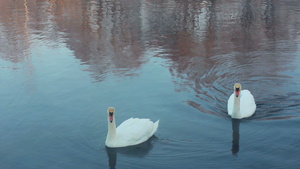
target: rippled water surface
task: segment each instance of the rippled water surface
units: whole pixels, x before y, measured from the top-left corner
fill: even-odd
[[[158,168],[300,168],[300,31],[300,0],[233,0],[227,1],[215,0],[207,1],[163,0],[159,1],[143,0],[86,0],[1,0],[0,8],[0,168],[6,169],[31,168],[90,168]],[[115,106],[117,124],[131,117],[149,118],[155,121],[160,119],[160,125],[156,135],[142,145],[118,149],[106,148],[104,144],[107,132],[107,115],[106,111],[109,106]],[[232,120],[227,114],[227,101],[233,90],[233,84],[239,82],[254,95],[257,106],[256,112],[252,117],[241,120]]]

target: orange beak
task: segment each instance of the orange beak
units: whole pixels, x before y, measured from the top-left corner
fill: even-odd
[[[113,121],[113,112],[109,112],[109,116],[111,124]]]
[[[240,89],[238,88],[236,88],[236,92],[234,93],[236,93],[236,97],[238,97],[240,92]]]

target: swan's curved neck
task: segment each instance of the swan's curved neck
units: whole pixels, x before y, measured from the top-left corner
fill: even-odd
[[[115,137],[116,135],[116,128],[115,117],[113,117],[113,121],[111,122],[110,123],[110,119],[108,116],[108,129],[107,138],[110,138],[111,139]]]
[[[241,118],[240,109],[240,96],[236,97],[234,97],[234,102],[232,116],[234,118]]]

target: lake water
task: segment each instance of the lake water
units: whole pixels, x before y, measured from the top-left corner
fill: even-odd
[[[141,0],[1,0],[0,9],[0,169],[29,169],[119,168],[123,169],[142,168],[160,169],[165,168],[284,168],[299,168],[300,162],[300,0],[235,0],[225,1],[213,0],[209,1],[163,0],[159,1]],[[141,145],[118,149],[105,148],[105,141],[107,130],[107,110],[108,106],[115,106],[117,115],[116,119],[117,125],[131,117],[148,118],[161,121],[158,130],[153,138]],[[239,82],[254,95],[257,106],[256,112],[252,117],[241,120],[232,120],[227,114],[227,100],[233,92],[233,84]]]

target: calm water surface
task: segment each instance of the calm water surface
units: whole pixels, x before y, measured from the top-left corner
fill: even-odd
[[[299,168],[300,164],[300,24],[300,0],[233,0],[227,1],[215,0],[207,1],[163,0],[159,1],[141,0],[96,0],[1,0],[0,8],[0,169],[38,168],[62,168],[66,169],[83,168],[131,168]],[[131,117],[149,118],[155,121],[160,119],[160,125],[155,137],[141,145],[119,149],[110,149],[105,147],[107,128],[106,110],[110,106],[116,107],[118,124]],[[227,101],[236,82],[242,83],[244,89],[249,89],[255,97],[257,110],[253,117],[241,120],[232,120],[227,114]]]

